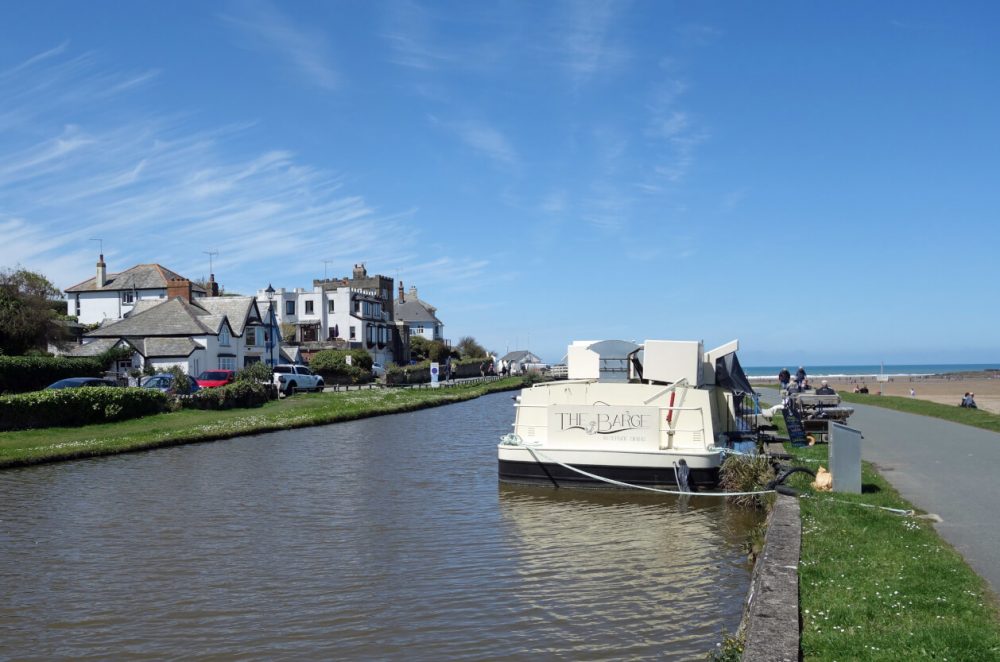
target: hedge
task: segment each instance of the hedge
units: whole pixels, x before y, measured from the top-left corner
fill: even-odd
[[[21,393],[40,390],[59,380],[72,377],[101,377],[104,373],[103,365],[99,360],[91,358],[77,358],[34,356],[0,356],[0,393]]]
[[[351,382],[356,383],[370,380],[373,361],[370,355],[363,349],[357,350],[324,350],[316,353],[309,361],[309,366],[312,371],[323,376],[325,381],[336,383]],[[351,364],[347,364],[346,359],[347,355],[351,357]]]
[[[8,430],[53,427],[74,427],[90,424],[125,420],[162,412],[168,409],[168,397],[155,389],[107,387],[82,387],[40,391],[15,395],[0,396],[0,430]]]
[[[222,387],[205,388],[188,397],[181,399],[182,407],[209,410],[215,410],[258,407],[277,397],[277,392],[273,385],[250,381],[238,381]]]

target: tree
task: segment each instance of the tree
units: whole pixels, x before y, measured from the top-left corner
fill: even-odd
[[[452,350],[442,342],[428,340],[420,335],[410,337],[410,349],[411,359],[417,362],[421,362],[427,360],[434,362],[443,363],[447,358],[453,354]]]
[[[461,358],[485,358],[488,353],[486,349],[476,341],[474,337],[470,336],[461,337],[456,346]]]
[[[60,316],[55,307],[55,300],[62,292],[42,275],[22,268],[0,270],[0,352],[15,355],[37,348],[44,348],[48,340],[63,336],[65,331],[58,323]]]

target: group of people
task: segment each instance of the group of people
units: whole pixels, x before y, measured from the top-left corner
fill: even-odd
[[[974,399],[974,393],[970,392],[966,392],[959,406],[965,408],[978,408],[976,403]]]
[[[868,394],[869,390],[866,384],[858,384],[856,383],[853,390],[854,393],[863,394]]]
[[[803,366],[799,366],[793,378],[793,376],[787,368],[783,368],[778,374],[778,380],[781,389],[788,392],[803,392],[811,390],[812,388],[808,380],[807,373]],[[814,392],[819,395],[833,395],[837,392],[828,384],[827,380],[822,380],[821,386]]]

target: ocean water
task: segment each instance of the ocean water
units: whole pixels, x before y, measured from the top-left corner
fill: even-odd
[[[901,376],[929,375],[961,372],[1000,371],[1000,362],[996,363],[968,364],[901,364],[831,365],[803,365],[809,377],[872,376],[883,374],[894,377]],[[748,377],[767,377],[776,378],[782,367],[786,367],[793,375],[799,366],[795,364],[788,364],[784,366],[744,366],[744,370]]]

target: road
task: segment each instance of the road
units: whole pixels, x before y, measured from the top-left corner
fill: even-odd
[[[937,419],[898,412],[873,406],[851,404],[856,410],[847,423],[863,433],[862,455],[864,459],[874,463],[887,480],[908,500],[917,507],[940,516],[943,521],[935,525],[941,536],[959,551],[974,570],[987,580],[996,595],[1000,595],[1000,460],[1000,434]],[[765,390],[765,398],[773,402],[779,402],[776,390]]]

